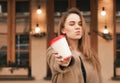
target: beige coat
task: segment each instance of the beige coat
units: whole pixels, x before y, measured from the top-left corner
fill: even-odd
[[[50,46],[47,51],[47,60],[48,64],[50,67],[52,74],[52,83],[84,83],[83,77],[81,69],[81,64],[79,56],[78,56],[74,54],[73,53],[73,57],[69,66],[63,69],[55,62],[55,58],[53,53],[52,55],[52,52],[53,50]],[[85,83],[101,83],[100,76],[95,69],[95,68],[92,67],[91,64],[87,63],[86,61],[82,60],[86,71],[86,76],[87,74],[86,79],[87,82]]]

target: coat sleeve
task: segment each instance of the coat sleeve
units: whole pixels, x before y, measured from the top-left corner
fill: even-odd
[[[64,69],[60,67],[60,65],[56,63],[54,53],[53,55],[53,51],[54,51],[52,47],[49,47],[47,50],[47,62],[53,74],[54,73],[65,73],[69,71],[70,70],[69,67],[64,68]]]

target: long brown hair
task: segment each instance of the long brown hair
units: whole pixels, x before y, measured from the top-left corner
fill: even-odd
[[[80,18],[82,21],[82,29],[83,33],[82,37],[79,41],[78,47],[81,52],[82,52],[85,57],[85,60],[89,61],[96,69],[97,67],[98,72],[100,69],[100,63],[98,59],[98,57],[96,53],[94,51],[90,46],[89,40],[87,39],[89,39],[88,36],[88,32],[86,30],[86,24],[84,19],[82,15],[81,14],[80,10],[76,8],[72,8],[68,10],[61,18],[58,25],[58,35],[62,35],[63,34],[62,31],[63,27],[64,29],[64,25],[65,21],[69,14],[74,13],[80,16]]]

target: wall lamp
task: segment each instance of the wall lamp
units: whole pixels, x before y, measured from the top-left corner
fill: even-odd
[[[41,32],[41,30],[39,26],[39,24],[37,24],[35,28],[35,29],[32,30],[30,34],[34,37],[39,38],[43,37],[47,34],[45,32]]]
[[[35,33],[37,33],[35,34],[40,33],[40,28],[38,23],[35,28]]]
[[[41,30],[39,26],[39,24],[37,24],[35,30],[35,34],[33,36],[38,38],[43,37],[46,35],[45,32],[41,32]]]
[[[39,17],[38,19],[40,13],[41,14],[42,13],[41,6],[39,4],[37,11],[36,9],[37,17],[37,23],[35,28],[31,30],[30,34],[34,37],[39,38],[46,36],[46,33],[41,31],[41,27],[39,25],[39,21],[38,23]]]
[[[40,38],[47,36],[46,35],[46,33],[44,32],[40,32],[42,33],[33,34],[33,37]]]
[[[107,26],[105,26],[103,32],[99,32],[95,30],[92,31],[94,32],[99,36],[108,41],[108,40],[112,40],[112,36],[109,32],[107,28]]]
[[[101,15],[104,16],[106,15],[106,11],[104,7],[102,7]]]
[[[37,14],[41,14],[42,13],[41,6],[39,4],[37,11],[36,10]]]

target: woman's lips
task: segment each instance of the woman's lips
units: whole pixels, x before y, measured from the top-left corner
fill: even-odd
[[[74,32],[78,35],[80,35],[80,31],[78,31]]]

